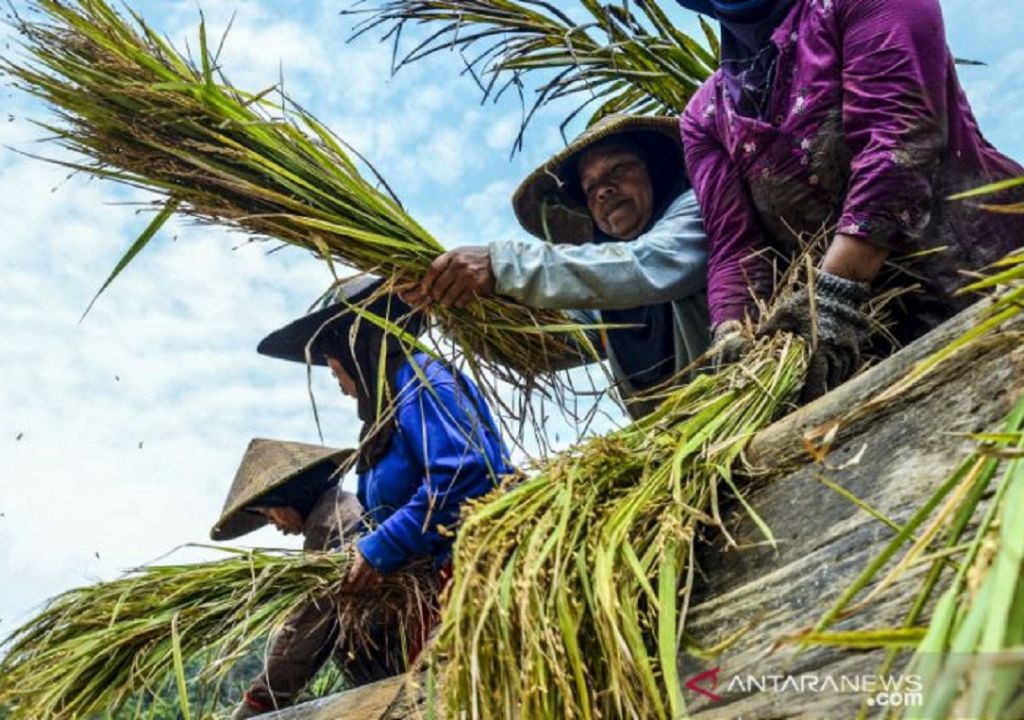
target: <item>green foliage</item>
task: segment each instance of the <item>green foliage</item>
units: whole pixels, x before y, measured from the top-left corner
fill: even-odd
[[[891,647],[878,674],[888,674],[900,657],[899,648],[912,647],[915,653],[911,670],[920,675],[926,704],[912,716],[938,720],[948,717],[1016,717],[1009,709],[1023,688],[1024,662],[1005,653],[1024,649],[1024,537],[1019,530],[1024,524],[1024,397],[1020,397],[999,431],[972,434],[978,448],[915,510],[882,551],[872,560],[810,632],[790,638],[806,645],[829,645],[848,648]],[[977,325],[913,368],[905,378],[865,405],[873,408],[904,391],[952,355],[979,341],[1003,341],[1009,346],[1019,344],[1019,335],[1000,332],[1003,325],[1024,310],[1024,254],[1016,253],[995,264],[987,276],[964,289],[963,293],[996,289]],[[824,631],[839,620],[869,609],[900,578],[925,561],[928,567],[901,628],[829,633]],[[909,643],[920,631],[926,608],[934,603],[924,636]],[[950,558],[955,559],[953,577],[945,583]]]
[[[273,634],[298,605],[323,594],[338,598],[338,622],[354,648],[369,641],[363,634],[369,615],[389,607],[395,624],[417,613],[425,599],[436,592],[434,572],[426,564],[390,575],[369,604],[363,595],[345,595],[339,591],[352,555],[348,552],[325,554],[224,550],[227,557],[220,561],[183,565],[146,566],[119,580],[74,589],[52,599],[46,608],[5,640],[5,654],[0,661],[0,703],[12,711],[11,720],[85,717],[102,712],[132,711],[140,707],[155,712],[182,712],[180,687],[185,686],[193,711],[224,702],[225,696],[237,698],[236,689],[224,685],[239,682],[239,676],[226,674],[239,661],[262,649],[257,643]],[[182,673],[180,679],[174,665],[180,652]]]
[[[406,212],[380,176],[366,177],[357,164],[362,158],[307,112],[269,90],[254,94],[235,88],[219,75],[217,54],[211,52],[201,24],[198,65],[182,55],[135,14],[131,23],[115,12],[106,0],[29,0],[34,20],[16,20],[27,60],[2,59],[0,68],[12,77],[19,88],[47,102],[60,122],[43,123],[51,138],[83,159],[68,165],[86,173],[151,190],[165,197],[164,210],[128,251],[107,284],[142,250],[171,211],[305,248],[328,262],[333,270],[335,261],[389,278],[391,287],[418,281],[444,247]],[[496,296],[460,309],[430,309],[442,329],[462,348],[474,372],[485,366],[492,374],[514,382],[543,375],[580,347],[590,347],[581,331],[555,311],[532,311]]]

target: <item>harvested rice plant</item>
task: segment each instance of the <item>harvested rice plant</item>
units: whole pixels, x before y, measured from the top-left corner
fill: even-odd
[[[374,717],[662,719],[731,716],[1024,717],[1024,342],[1024,255],[1017,252],[977,270],[958,293],[980,301],[806,406],[802,396],[828,325],[768,333],[746,324],[743,357],[722,363],[705,347],[684,373],[644,394],[654,410],[610,433],[582,438],[559,453],[523,464],[492,491],[464,502],[449,560],[418,563],[381,575],[371,594],[348,591],[352,575],[366,559],[352,544],[334,553],[221,548],[224,558],[202,563],[145,565],[114,581],[83,585],[52,598],[33,618],[7,633],[0,650],[0,718],[218,717],[196,693],[239,696],[237,668],[268,648],[298,609],[332,598],[340,640],[352,655],[376,652],[380,639],[368,630],[384,616],[406,645],[434,621],[433,636]],[[102,285],[101,294],[175,214],[309,250],[340,276],[344,267],[386,278],[380,295],[414,286],[447,248],[408,213],[385,179],[346,141],[276,88],[238,88],[223,77],[218,50],[201,22],[192,54],[176,48],[130,8],[99,0],[31,0],[31,14],[11,19],[23,45],[0,62],[17,89],[47,104],[46,139],[73,153],[72,170],[154,192],[161,199],[153,220]],[[531,87],[516,145],[541,108],[568,99],[589,126],[619,114],[676,116],[717,68],[722,48],[713,23],[702,16],[699,40],[679,30],[660,3],[553,3],[392,0],[354,8],[356,42],[375,36],[393,43],[395,71],[443,51],[458,50],[486,99]],[[608,351],[602,333],[564,312],[494,294],[461,307],[424,304],[436,342],[429,346],[361,306],[347,310],[435,358],[443,345],[482,383],[502,382],[562,397],[574,390],[558,372]],[[1024,213],[1021,177],[943,199],[1001,217]],[[768,316],[794,294],[828,305],[812,265],[825,258],[796,259],[764,310]],[[866,677],[868,662],[882,685],[825,695],[823,677]],[[765,691],[765,677],[803,678],[792,694]],[[322,677],[302,699],[328,694],[346,683]],[[904,474],[901,487],[871,484],[891,466]],[[324,705],[331,717],[346,718],[346,695]]]

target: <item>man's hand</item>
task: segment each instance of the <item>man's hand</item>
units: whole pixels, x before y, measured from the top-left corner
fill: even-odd
[[[495,281],[491,265],[489,248],[485,246],[468,246],[449,251],[435,259],[419,286],[402,293],[403,300],[413,305],[418,305],[430,298],[446,307],[463,308],[475,298],[493,296]]]
[[[855,373],[861,365],[860,349],[869,332],[869,320],[861,309],[871,295],[867,284],[819,271],[814,284],[814,313],[807,286],[792,291],[781,299],[764,323],[758,334],[764,336],[784,331],[793,333],[803,338],[809,344],[811,353],[801,400],[805,403],[813,400],[839,385]]]
[[[353,547],[354,553],[354,560],[346,578],[345,591],[355,593],[364,592],[375,588],[382,583],[383,578],[377,571],[366,559],[357,547]]]

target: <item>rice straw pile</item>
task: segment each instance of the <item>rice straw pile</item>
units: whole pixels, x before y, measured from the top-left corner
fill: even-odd
[[[339,598],[338,611],[342,631],[350,634],[352,647],[360,647],[366,640],[360,634],[371,614],[378,618],[383,607],[397,625],[423,611],[425,599],[436,596],[435,574],[421,566],[387,576],[369,603],[366,595],[342,595],[337,592],[352,559],[349,553],[312,554],[226,550],[227,559],[205,563],[143,567],[123,578],[68,591],[50,601],[43,611],[5,639],[0,667],[0,707],[8,707],[12,720],[86,717],[98,712],[116,710],[142,690],[158,690],[179,675],[178,695],[186,696],[182,669],[192,659],[213,660],[203,673],[210,678],[220,677],[256,642],[279,628],[293,609],[307,600],[332,593]]]
[[[444,673],[448,710],[464,712],[471,718],[558,718],[678,717],[684,710],[675,664],[694,572],[692,550],[702,525],[719,525],[717,495],[720,482],[735,491],[730,468],[753,435],[775,417],[802,385],[805,364],[803,343],[786,336],[760,341],[747,360],[716,375],[701,375],[687,386],[670,394],[652,416],[607,437],[595,438],[545,464],[537,475],[508,492],[479,502],[465,518],[456,541],[454,580],[435,651]]]
[[[352,157],[357,155],[312,116],[283,97],[277,102],[277,87],[254,95],[232,87],[219,73],[216,56],[208,46],[204,27],[200,28],[198,64],[183,56],[135,15],[130,23],[113,11],[106,0],[30,0],[29,8],[39,19],[15,19],[28,60],[3,59],[0,66],[20,88],[44,100],[63,122],[44,125],[56,141],[85,159],[70,166],[94,175],[151,190],[167,198],[165,207],[117,266],[116,276],[174,212],[307,248],[331,263],[338,260],[357,269],[387,275],[396,283],[418,281],[444,247],[402,209],[400,202],[361,174]],[[469,361],[509,380],[539,375],[558,363],[582,336],[560,312],[534,312],[500,298],[488,298],[463,310],[434,309],[444,331],[464,350]]]

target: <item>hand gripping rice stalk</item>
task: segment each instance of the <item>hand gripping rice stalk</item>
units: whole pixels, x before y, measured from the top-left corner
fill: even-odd
[[[380,591],[368,603],[365,595],[342,595],[338,591],[351,561],[350,553],[312,554],[226,550],[227,558],[205,563],[145,566],[117,580],[74,589],[57,596],[36,616],[17,629],[4,641],[0,663],[0,706],[9,710],[11,720],[81,718],[120,708],[141,691],[156,691],[173,681],[176,667],[199,664],[206,680],[222,677],[254,644],[277,630],[296,607],[308,600],[328,596],[337,597],[341,632],[347,635],[351,648],[373,641],[362,636],[369,616],[380,617],[383,608],[391,622],[402,624],[424,612],[436,595],[436,576],[427,565],[388,575]],[[182,678],[179,693],[185,689]]]
[[[506,492],[476,503],[460,528],[455,551],[455,575],[435,652],[443,674],[448,711],[471,718],[558,718],[677,717],[685,711],[675,666],[694,570],[691,551],[702,525],[718,525],[717,494],[721,482],[738,494],[729,469],[755,433],[776,417],[802,384],[805,362],[803,344],[787,336],[760,341],[748,360],[716,375],[700,375],[690,385],[669,394],[655,414],[608,437],[594,438],[546,463],[535,476]]]
[[[353,158],[363,159],[314,118],[271,89],[254,95],[232,87],[220,73],[201,26],[198,64],[183,56],[133,12],[131,23],[115,12],[105,0],[29,0],[31,19],[16,17],[26,59],[0,59],[0,66],[21,89],[46,101],[60,121],[43,125],[55,141],[84,159],[67,164],[77,170],[156,192],[167,199],[163,210],[125,255],[111,279],[136,255],[173,212],[306,248],[332,264],[337,260],[359,270],[387,275],[396,283],[418,281],[444,247],[404,211],[380,177],[374,178],[387,192],[362,175]],[[533,311],[499,298],[487,298],[463,310],[434,309],[435,318],[470,360],[511,381],[541,375],[576,347],[589,347],[562,313]]]

